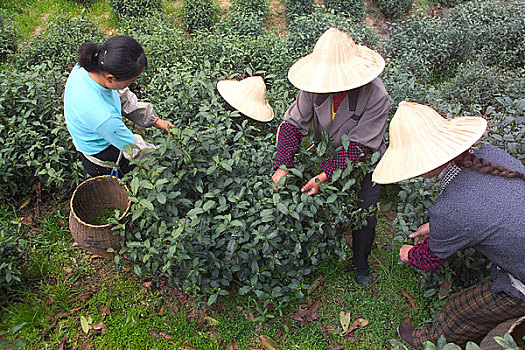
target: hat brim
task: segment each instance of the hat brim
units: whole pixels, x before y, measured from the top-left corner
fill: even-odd
[[[221,96],[234,108],[248,117],[258,121],[265,122],[271,121],[274,117],[273,109],[266,100],[264,104],[258,103],[250,103],[250,101],[242,97],[242,91],[239,91],[239,82],[234,80],[222,80],[217,83],[217,88]]]
[[[365,46],[357,45],[358,51],[358,55],[346,61],[336,64],[323,64],[316,61],[316,56],[312,53],[300,59],[289,68],[288,77],[289,81],[295,86],[301,90],[316,93],[330,93],[349,90],[364,86],[379,76],[385,68],[385,61],[381,55]]]
[[[466,151],[476,143],[483,135],[487,126],[487,120],[477,117],[457,117],[446,120],[447,128],[445,132],[437,132],[428,139],[426,143],[411,143],[406,147],[396,149],[389,147],[377,165],[372,176],[372,181],[376,183],[383,184],[395,183],[417,177],[429,172],[449,162]]]

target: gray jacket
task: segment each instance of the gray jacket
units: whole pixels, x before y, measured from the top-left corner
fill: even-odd
[[[386,149],[384,137],[386,129],[390,105],[389,95],[380,79],[376,78],[366,85],[349,91],[341,103],[332,122],[332,98],[330,93],[324,94],[299,91],[296,99],[284,115],[284,121],[297,127],[303,135],[307,135],[312,126],[317,140],[321,140],[322,130],[326,130],[329,135],[329,142],[335,147],[339,147],[341,143],[341,138],[344,134],[348,135],[349,140],[362,144],[375,150],[380,150],[382,155]]]
[[[137,96],[127,88],[118,91],[119,96],[121,101],[121,108],[122,113],[126,118],[139,125],[146,127],[152,127],[159,118],[155,112],[152,105],[150,103],[138,101]]]

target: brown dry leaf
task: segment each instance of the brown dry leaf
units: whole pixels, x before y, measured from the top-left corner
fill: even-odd
[[[351,318],[351,313],[349,312],[340,311],[340,323],[343,329],[342,333],[341,333],[342,335],[347,333],[350,324]]]
[[[78,297],[77,300],[85,300],[83,301],[90,299],[93,294],[97,292],[97,290],[96,288],[92,288],[88,290],[83,292],[83,294]]]
[[[57,349],[58,350],[64,350],[64,349],[67,339],[66,335],[65,337],[64,335]]]
[[[451,288],[451,283],[447,280],[446,280],[441,284],[440,289],[440,290],[449,291]],[[447,297],[446,296],[440,292],[438,294],[439,299],[443,299]]]
[[[102,323],[104,322],[100,322],[95,325],[93,325],[89,328],[96,330],[101,330],[102,332],[102,333],[107,330],[107,327]]]
[[[312,295],[317,289],[320,286],[324,283],[325,278],[323,277],[319,277],[313,282],[308,291],[308,295]]]
[[[360,318],[359,319],[360,324],[361,322],[360,327],[365,327],[369,324],[369,320],[368,319]]]
[[[238,346],[236,342],[232,342],[232,344],[231,342],[228,349],[231,350],[237,350],[238,348]]]
[[[320,300],[315,300],[308,308],[304,309],[302,309],[292,315],[291,314],[291,318],[297,320],[297,321],[302,323],[306,323],[306,324],[311,321],[317,320],[316,312],[320,304]]]
[[[247,320],[252,321],[254,320],[253,312],[244,310],[243,313],[244,316]]]
[[[104,320],[106,315],[110,317],[111,317],[111,312],[108,306],[104,305],[101,305],[99,308],[99,313],[103,320]]]
[[[21,223],[29,226],[32,226],[32,218],[30,217],[20,217],[19,219]]]
[[[149,290],[151,289],[152,282],[150,281],[146,281],[142,283],[142,287],[143,287]]]
[[[161,307],[158,313],[156,314],[159,316],[161,316],[163,313],[165,308],[164,304],[162,305],[161,306]]]
[[[260,335],[259,338],[260,343],[263,347],[264,349],[269,350],[282,350],[282,348],[274,341],[268,337],[263,335]]]
[[[34,183],[33,188],[39,197],[41,194],[41,183],[39,182],[35,184]]]
[[[356,328],[360,327],[364,327],[369,324],[369,320],[368,319],[358,318],[349,326],[346,332],[342,333],[343,336],[347,336],[351,334]],[[345,338],[349,339],[348,337]]]
[[[418,307],[416,306],[414,301],[412,297],[410,296],[406,290],[403,289],[400,291],[403,296],[409,301],[410,305],[413,309],[414,311],[418,311]]]
[[[81,310],[84,306],[82,306],[77,308],[76,308],[68,310],[68,311],[56,314],[57,319],[58,318],[61,318],[69,316]]]
[[[93,254],[89,256],[89,259],[93,259],[102,258],[101,256],[96,254]]]

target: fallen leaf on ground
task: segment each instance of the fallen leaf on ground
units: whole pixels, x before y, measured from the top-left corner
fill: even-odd
[[[215,326],[219,324],[219,321],[211,317],[207,316],[204,317],[204,318],[208,323],[211,326]]]
[[[67,340],[67,337],[65,336],[64,335],[57,349],[58,350],[64,350],[65,344]]]
[[[343,329],[342,333],[340,334],[345,334],[348,330],[350,324],[351,318],[351,313],[349,312],[340,311],[340,323]]]
[[[443,299],[447,297],[447,296],[442,293],[441,294],[441,290],[446,291],[450,291],[451,285],[451,283],[447,280],[446,280],[441,284],[440,288],[440,292],[438,293],[438,297],[439,299]]]
[[[163,314],[165,308],[164,304],[162,304],[160,309],[158,313],[157,311],[157,315],[160,316]]]
[[[308,295],[312,295],[317,289],[320,286],[324,283],[324,277],[319,277],[313,282],[308,291]]]
[[[406,290],[402,289],[400,292],[409,302],[414,311],[418,311],[418,307],[415,304],[413,299],[408,293]]]
[[[106,315],[110,317],[111,317],[111,312],[108,306],[104,305],[101,305],[99,308],[99,313],[103,320],[104,320]]]
[[[260,335],[259,338],[260,344],[267,350],[281,350],[282,348],[274,341],[268,337],[264,336],[265,335]]]
[[[101,256],[96,254],[93,254],[89,256],[89,259],[93,259],[102,258]]]
[[[21,223],[26,225],[31,226],[32,224],[32,218],[30,217],[20,217],[19,219]]]
[[[142,283],[142,287],[143,287],[149,290],[150,288],[151,290],[151,286],[152,282],[150,281],[146,281]]]
[[[237,350],[238,348],[238,347],[236,342],[232,342],[231,344],[230,342],[229,349],[230,350]]]
[[[344,350],[344,346],[340,344],[332,344],[327,347],[327,350]]]
[[[96,288],[92,288],[88,290],[83,292],[77,299],[78,300],[86,300],[90,299],[93,294],[97,292],[97,290]]]
[[[351,334],[356,328],[361,327],[366,327],[364,326],[368,325],[369,321],[368,319],[358,318],[360,319],[356,319],[348,328],[346,332],[342,333],[343,336]]]
[[[303,323],[307,323],[311,321],[317,320],[316,312],[320,304],[320,300],[316,300],[306,309],[302,309],[292,315],[291,314],[291,318]]]

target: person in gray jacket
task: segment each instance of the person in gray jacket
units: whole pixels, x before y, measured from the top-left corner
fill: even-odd
[[[399,255],[402,261],[418,269],[432,270],[437,268],[456,252],[465,248],[473,248],[492,262],[491,276],[479,283],[449,297],[435,323],[417,327],[403,324],[398,327],[398,332],[404,341],[420,349],[426,341],[436,342],[442,334],[447,340],[461,346],[470,340],[477,340],[484,336],[499,323],[525,315],[525,251],[522,247],[525,240],[525,166],[503,150],[490,145],[483,145],[476,149],[472,147],[485,131],[487,123],[482,117],[461,117],[445,119],[430,107],[406,102],[400,105],[390,124],[390,145],[373,174],[373,181],[380,183],[392,183],[418,176],[429,178],[439,176],[441,192],[433,206],[429,208],[429,221],[408,237],[415,238],[415,245],[402,245]]]
[[[347,135],[350,142],[348,149],[342,149],[331,159],[320,162],[322,172],[307,182],[301,191],[311,196],[317,194],[322,183],[330,181],[335,168],[344,169],[347,165],[346,160],[357,161],[378,150],[383,153],[386,148],[384,137],[389,113],[390,101],[389,95],[378,76],[384,69],[385,61],[378,53],[364,46],[356,45],[350,36],[332,27],[318,39],[312,54],[302,58],[290,68],[288,78],[300,90],[295,100],[284,115],[284,121],[279,128],[277,142],[277,150],[273,168],[275,172],[272,177],[273,183],[278,183],[282,177],[288,174],[288,169],[293,167],[293,159],[302,139],[313,128],[317,140],[321,140],[322,130],[329,134],[329,143],[336,148],[342,146],[342,136]],[[366,227],[353,231],[352,261],[356,272],[356,281],[363,286],[371,283],[368,259],[374,239],[377,219],[375,208],[379,199],[380,187],[371,183],[371,173],[362,181],[359,196],[361,209],[370,210]]]

